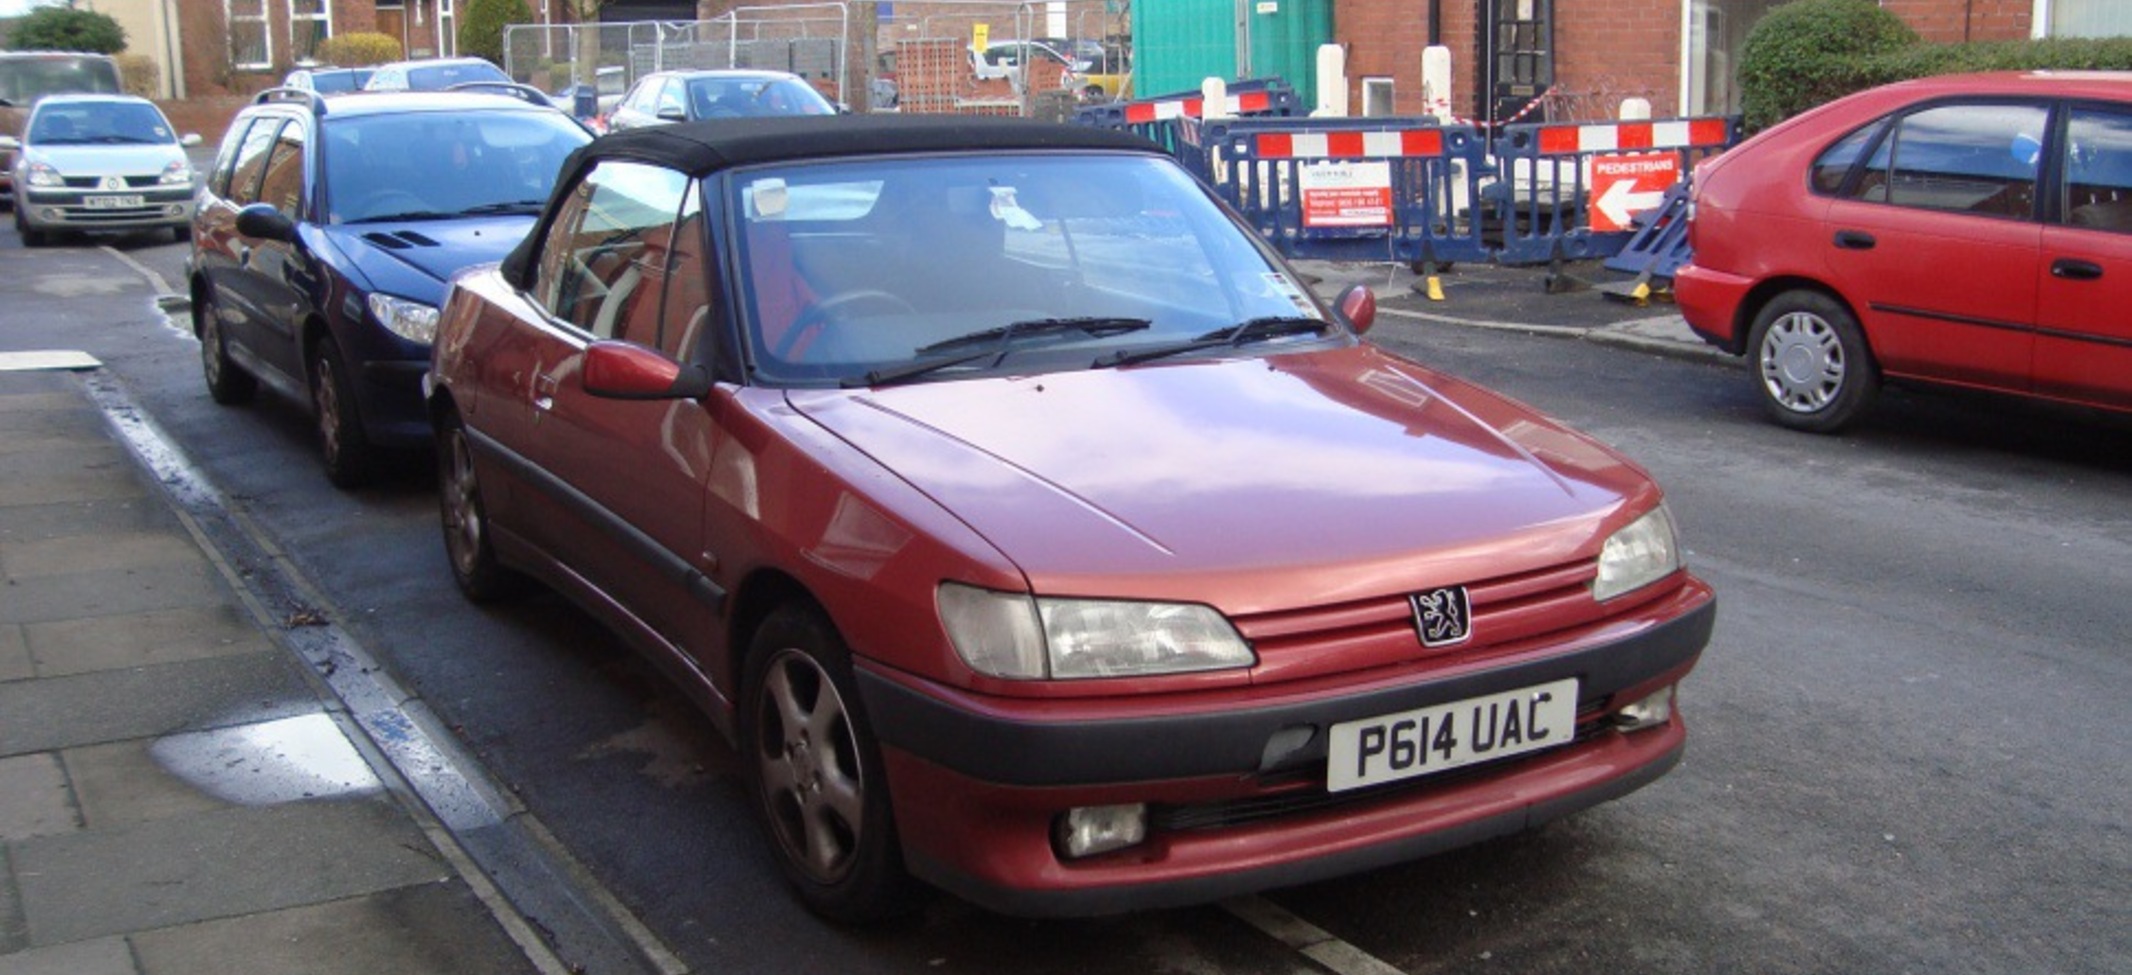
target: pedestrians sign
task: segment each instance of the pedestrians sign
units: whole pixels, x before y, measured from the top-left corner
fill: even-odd
[[[1588,227],[1595,233],[1633,230],[1634,214],[1659,206],[1666,189],[1679,180],[1680,164],[1677,152],[1663,152],[1592,157],[1592,186]]]

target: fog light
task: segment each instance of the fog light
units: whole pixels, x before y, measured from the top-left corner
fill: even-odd
[[[1131,804],[1073,808],[1058,819],[1055,829],[1055,842],[1060,851],[1068,858],[1080,858],[1132,846],[1146,840],[1146,804]]]
[[[58,208],[47,208],[42,211],[43,218],[47,220],[56,222],[62,220],[65,216],[64,211]]]
[[[1625,731],[1633,731],[1662,725],[1670,719],[1676,688],[1673,684],[1657,692],[1623,707],[1616,711],[1612,719],[1616,728]]]
[[[165,214],[169,216],[180,216],[183,212],[183,204],[172,204],[165,207]]]

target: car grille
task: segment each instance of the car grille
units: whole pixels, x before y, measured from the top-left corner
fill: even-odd
[[[64,178],[64,185],[71,189],[96,190],[101,188],[102,177],[90,176],[70,176]],[[159,185],[159,175],[134,176],[124,177],[128,189],[154,188]]]
[[[1602,717],[1608,712],[1609,697],[1580,703],[1576,733],[1571,743],[1543,751],[1526,753],[1369,788],[1335,793],[1324,790],[1324,767],[1321,761],[1316,769],[1262,780],[1262,784],[1273,785],[1277,779],[1293,780],[1307,778],[1313,784],[1281,792],[1204,803],[1152,806],[1149,811],[1150,826],[1159,831],[1187,831],[1220,829],[1252,824],[1294,815],[1308,814],[1439,789],[1492,772],[1499,768],[1588,742],[1611,729]]]

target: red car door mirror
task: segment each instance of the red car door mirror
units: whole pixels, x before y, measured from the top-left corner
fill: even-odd
[[[592,343],[584,353],[583,378],[585,389],[591,395],[605,398],[640,400],[694,398],[704,395],[711,387],[709,376],[701,367],[681,364],[653,349],[631,343],[610,340]]]
[[[1373,325],[1376,312],[1376,301],[1373,291],[1365,285],[1355,284],[1343,290],[1337,300],[1336,311],[1358,334],[1367,332]]]

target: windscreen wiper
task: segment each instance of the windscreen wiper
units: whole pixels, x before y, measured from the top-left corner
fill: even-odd
[[[842,380],[841,387],[846,388],[890,386],[910,381],[941,370],[991,357],[995,353],[989,351],[919,360],[896,367],[869,371],[862,376]]]
[[[547,201],[537,199],[491,203],[473,206],[460,211],[462,215],[517,214],[538,214]]]
[[[1239,347],[1249,343],[1304,333],[1323,334],[1336,326],[1319,318],[1303,316],[1265,316],[1250,319],[1233,326],[1211,331],[1192,339],[1169,345],[1131,351],[1123,350],[1097,360],[1095,366],[1110,367],[1127,365],[1214,348]]]
[[[933,343],[915,350],[920,353],[934,352],[980,344],[995,344],[1002,350],[1018,338],[1076,332],[1096,337],[1104,337],[1147,329],[1152,325],[1148,319],[1112,316],[1085,316],[1079,317],[1029,319],[978,331]]]

